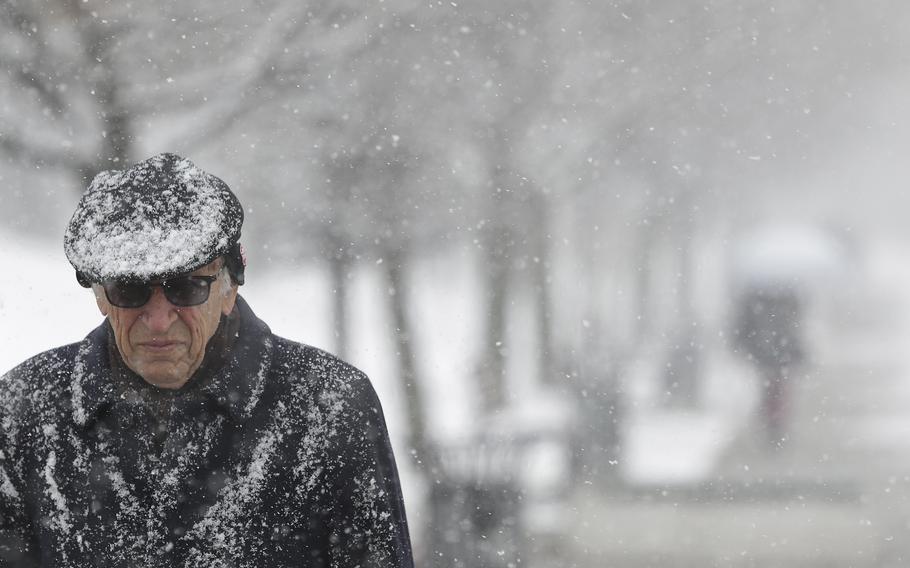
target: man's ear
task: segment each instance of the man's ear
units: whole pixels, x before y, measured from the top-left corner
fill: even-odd
[[[233,311],[238,293],[238,286],[232,284],[229,292],[222,297],[222,302],[221,309],[223,316],[228,316]]]
[[[96,284],[92,284],[92,290],[94,294],[96,303],[98,307],[100,312],[106,317],[110,310],[110,305],[102,288],[102,287]]]

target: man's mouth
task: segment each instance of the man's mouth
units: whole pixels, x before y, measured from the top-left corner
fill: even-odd
[[[177,341],[165,340],[153,340],[139,343],[139,346],[149,351],[156,352],[165,352],[173,349],[181,345],[181,343]]]

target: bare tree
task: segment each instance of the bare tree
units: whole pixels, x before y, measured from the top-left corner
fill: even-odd
[[[6,49],[0,63],[6,71],[0,83],[9,103],[3,109],[8,126],[0,137],[0,150],[26,163],[65,169],[80,181],[78,187],[98,169],[135,159],[148,140],[166,139],[165,146],[182,151],[199,150],[268,106],[278,106],[301,96],[300,84],[315,67],[345,60],[369,48],[388,17],[382,7],[366,7],[346,2],[301,3],[281,0],[266,3],[256,12],[225,12],[221,3],[209,2],[170,6],[165,12],[154,6],[55,0],[39,4],[15,1],[4,3],[0,16]]]

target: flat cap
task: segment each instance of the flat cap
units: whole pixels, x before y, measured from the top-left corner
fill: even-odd
[[[162,153],[124,170],[103,171],[97,175],[81,198],[65,232],[64,250],[81,284],[110,280],[154,280],[191,272],[224,255],[239,257],[239,241],[243,219],[243,208],[225,182],[195,166],[191,161],[171,153]]]

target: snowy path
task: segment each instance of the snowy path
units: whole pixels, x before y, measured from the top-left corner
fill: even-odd
[[[743,480],[767,478],[773,480],[793,479],[853,483],[866,494],[878,484],[910,474],[910,362],[906,356],[910,340],[910,305],[905,290],[910,289],[910,259],[885,256],[873,274],[871,292],[855,310],[863,313],[862,319],[829,320],[823,339],[816,346],[815,363],[794,380],[790,412],[789,440],[782,449],[768,452],[763,445],[759,419],[755,417],[728,454],[718,472],[721,477]]]
[[[707,482],[657,489],[608,491],[591,485],[576,493],[572,507],[573,533],[561,566],[671,566],[884,568],[910,565],[910,543],[906,537],[910,523],[910,362],[906,355],[910,343],[910,258],[901,250],[885,250],[873,259],[866,288],[854,299],[855,306],[843,306],[823,323],[824,330],[819,333],[813,363],[792,386],[789,442],[778,450],[768,451],[756,407],[721,456]]]

